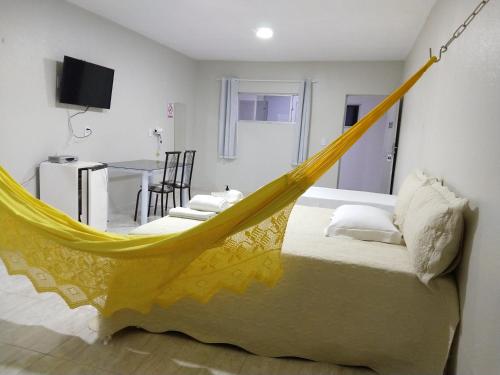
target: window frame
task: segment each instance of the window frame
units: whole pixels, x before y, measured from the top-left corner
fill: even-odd
[[[278,96],[289,97],[292,102],[294,97],[300,98],[300,96],[298,92],[285,93],[259,92],[238,91],[238,106],[240,101],[240,94],[246,95],[265,96]],[[261,120],[244,120],[246,119],[241,120],[239,117],[239,110],[238,113],[238,123],[242,122],[249,123],[271,124],[288,125],[295,125],[298,123],[297,118],[298,113],[295,113],[295,121],[275,121],[265,120],[267,121]],[[290,103],[290,112],[293,108],[293,105],[294,104]],[[256,112],[257,101],[256,99],[254,109]],[[297,111],[297,108],[294,110]]]

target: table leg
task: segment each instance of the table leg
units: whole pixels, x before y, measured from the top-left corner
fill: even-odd
[[[142,176],[142,184],[141,189],[142,187],[141,198],[141,212],[140,221],[141,225],[143,225],[147,223],[147,215],[149,204],[149,196],[148,192],[149,182],[149,172],[147,171],[143,171]]]
[[[187,207],[188,206],[189,198],[188,193],[188,189],[181,189],[182,198],[183,206],[183,207]]]

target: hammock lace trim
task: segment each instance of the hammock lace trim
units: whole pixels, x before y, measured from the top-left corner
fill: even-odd
[[[68,249],[54,241],[38,234],[19,222],[18,218],[0,215],[0,227],[9,228],[10,235],[0,238],[0,257],[5,264],[9,274],[22,275],[28,277],[38,292],[54,292],[60,295],[71,309],[84,305],[91,305],[107,316],[122,308],[128,308],[147,314],[154,304],[166,307],[187,296],[204,303],[208,302],[218,290],[223,288],[243,294],[253,279],[270,286],[278,282],[282,274],[280,252],[288,219],[293,205],[289,206],[258,224],[237,233],[227,238],[220,244],[205,251],[192,260],[187,261],[187,267],[179,267],[179,272],[174,275],[170,274],[179,255],[175,252],[145,259],[117,259]],[[154,296],[147,295],[145,285]],[[141,274],[140,283],[135,276]],[[166,274],[171,275],[167,279],[161,275]]]

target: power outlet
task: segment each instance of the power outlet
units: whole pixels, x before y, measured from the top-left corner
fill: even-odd
[[[163,142],[163,128],[158,127],[153,129],[153,135],[156,136],[159,142],[159,144],[162,144]]]

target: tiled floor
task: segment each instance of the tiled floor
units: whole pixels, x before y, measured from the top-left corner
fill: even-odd
[[[9,276],[0,260],[0,375],[36,375],[40,374],[63,375],[119,375],[156,375],[171,374],[228,375],[232,374],[253,375],[360,374],[375,374],[367,369],[342,367],[328,364],[288,358],[284,359],[260,357],[228,345],[206,345],[179,333],[155,334],[132,328],[117,333],[107,345],[96,340],[96,334],[88,328],[89,321],[98,314],[92,307],[82,307],[72,310],[67,307],[60,297],[53,293],[37,294],[25,276]],[[129,215],[118,215],[113,217],[110,227],[112,231],[125,233],[137,225]]]
[[[109,232],[127,234],[133,229],[139,226],[139,222],[134,221],[133,216],[133,212],[132,214],[126,213],[112,213],[109,218],[107,230]],[[157,219],[161,216],[151,216],[148,218],[148,222]]]

